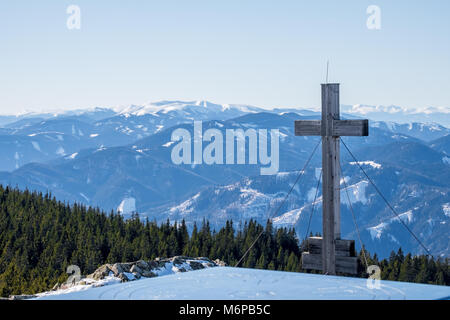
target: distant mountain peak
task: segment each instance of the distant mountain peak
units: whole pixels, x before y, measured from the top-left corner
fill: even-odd
[[[350,113],[364,115],[374,113],[379,113],[379,112],[391,114],[399,113],[408,114],[424,114],[443,113],[447,114],[450,113],[450,107],[435,107],[431,106],[424,108],[407,108],[395,105],[387,105],[389,106],[380,105],[354,104],[356,105],[343,105],[342,110],[347,113]]]
[[[119,114],[126,115],[143,116],[141,115],[151,114],[155,115],[160,114],[166,114],[170,112],[190,112],[203,113],[207,112],[214,113],[227,112],[237,116],[238,115],[246,113],[252,113],[264,111],[265,109],[249,105],[241,104],[218,104],[205,100],[184,101],[178,100],[162,100],[160,101],[151,102],[143,105],[131,105],[118,111]]]
[[[342,105],[341,108],[344,113],[356,116],[363,116],[375,121],[387,121],[401,123],[409,123],[413,122],[422,123],[437,123],[450,129],[450,107],[437,107],[415,108],[409,108],[393,105],[386,106],[380,105],[376,106],[372,105],[358,104],[353,105]]]

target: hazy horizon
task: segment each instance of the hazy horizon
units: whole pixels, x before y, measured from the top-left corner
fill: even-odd
[[[213,104],[222,105],[232,105],[237,106],[242,105],[246,105],[267,110],[280,109],[287,109],[308,110],[318,112],[320,112],[320,106],[292,106],[287,106],[277,105],[270,107],[238,103],[223,103],[207,100],[199,100],[164,99],[143,103],[133,103],[121,105],[99,106],[83,106],[70,108],[36,109],[24,110],[13,113],[8,113],[0,109],[0,116],[17,116],[17,117],[29,114],[61,114],[79,111],[80,112],[91,111],[97,109],[107,109],[116,112],[122,112],[126,109],[132,106],[141,107],[148,106],[156,103],[169,102],[193,103],[206,101]],[[378,111],[389,113],[398,113],[402,112],[410,114],[421,113],[431,113],[435,112],[444,113],[450,113],[450,108],[440,107],[413,108],[409,108],[401,106],[391,105],[383,106],[385,105],[356,104],[354,105],[344,104],[341,103],[341,112],[346,113],[350,113],[365,114],[364,109],[368,109],[367,113]],[[353,111],[347,109],[349,107],[353,107]],[[395,112],[391,109],[395,109],[400,111]]]
[[[450,109],[450,58],[450,21],[447,16],[450,11],[450,2],[444,0],[429,2],[400,0],[395,2],[387,0],[348,2],[325,0],[315,2],[295,1],[274,2],[270,1],[234,1],[219,2],[203,1],[143,2],[133,1],[125,3],[106,1],[43,1],[33,2],[18,0],[0,3],[0,34],[3,46],[0,62],[0,114],[16,114],[28,110],[33,111],[90,108],[96,106],[121,106],[146,103],[172,97],[187,101],[206,100],[218,103],[247,104],[269,109],[275,107],[315,109],[320,105],[320,84],[326,81],[326,63],[330,62],[328,77],[330,82],[341,82],[341,104],[395,105],[408,109],[424,109],[431,106]],[[366,11],[372,4],[380,8],[380,30],[371,30],[366,26],[370,15]],[[68,10],[72,4],[80,8],[80,29],[69,29],[66,24],[72,15]]]

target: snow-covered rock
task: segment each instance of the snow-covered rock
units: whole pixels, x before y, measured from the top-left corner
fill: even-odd
[[[55,285],[52,291],[40,293],[35,295],[23,297],[23,299],[38,298],[47,298],[55,296],[64,296],[71,293],[82,292],[91,289],[119,283],[139,280],[156,277],[165,276],[177,273],[198,270],[220,266],[227,266],[224,262],[219,260],[213,261],[207,258],[203,257],[194,258],[182,256],[177,256],[170,258],[157,258],[151,261],[140,260],[135,262],[125,263],[106,264],[101,266],[93,273],[77,281],[70,283],[59,284]]]

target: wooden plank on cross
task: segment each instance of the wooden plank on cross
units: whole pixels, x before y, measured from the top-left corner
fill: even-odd
[[[321,121],[319,120],[296,120],[295,123],[295,135],[298,136],[321,136]]]
[[[336,255],[336,264],[335,268],[336,272],[340,273],[351,274],[357,274],[357,269],[358,265],[357,261],[357,257],[352,257],[340,256]],[[312,254],[308,252],[302,252],[302,268],[305,269],[323,271],[322,256],[321,254]]]
[[[336,256],[348,256],[348,257],[356,255],[355,246],[355,241],[353,240],[335,239],[335,248]],[[312,254],[320,254],[322,251],[322,237],[309,237],[307,240],[307,244],[308,252]]]
[[[333,136],[368,136],[369,130],[368,120],[333,120]]]
[[[333,120],[332,136],[369,136],[369,126],[367,118],[362,120]],[[322,120],[295,120],[295,136],[322,136]]]

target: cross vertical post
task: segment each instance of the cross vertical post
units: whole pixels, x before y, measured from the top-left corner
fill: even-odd
[[[322,191],[323,207],[322,216],[323,220],[322,237],[309,237],[308,242],[308,252],[302,252],[302,264],[304,269],[322,270],[324,274],[334,275],[338,272],[357,274],[357,259],[353,240],[341,240],[340,217],[340,136],[368,136],[368,120],[340,120],[339,84],[335,83],[328,84],[322,84],[322,115],[321,120],[295,120],[295,136],[322,136],[322,156],[323,184]]]
[[[339,136],[333,136],[333,120],[339,120],[339,84],[322,84],[322,119],[321,123],[322,135],[322,155],[323,177],[323,232],[322,257],[323,273],[332,275],[336,274],[335,240],[340,238],[340,179],[339,162],[340,140]]]

